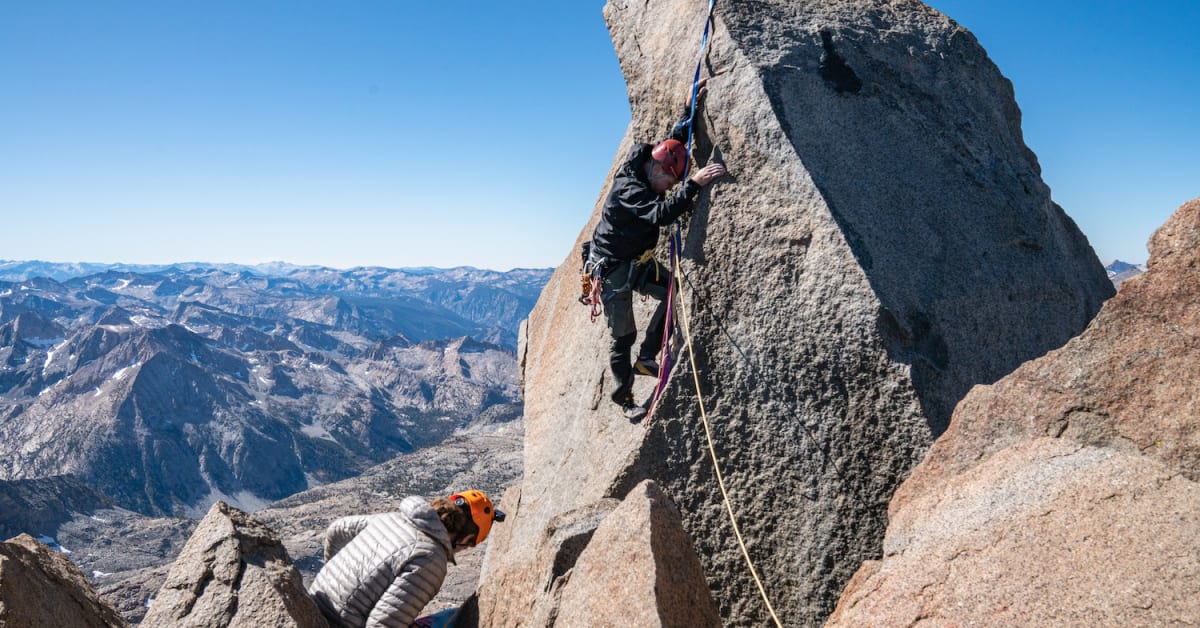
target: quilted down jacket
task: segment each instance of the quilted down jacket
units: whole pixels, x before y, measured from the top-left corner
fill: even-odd
[[[327,529],[324,545],[325,564],[312,584],[309,592],[332,625],[350,628],[372,627],[407,628],[439,590],[446,575],[448,562],[453,562],[453,553],[448,532],[431,506],[421,498],[409,496],[403,500],[398,512],[346,517],[337,520]]]

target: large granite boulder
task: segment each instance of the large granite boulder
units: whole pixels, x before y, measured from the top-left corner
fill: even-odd
[[[212,626],[253,628],[276,627],[319,628],[329,626],[304,588],[301,577],[275,533],[243,512],[218,501],[203,519],[177,559],[140,625],[147,628],[204,627]]]
[[[720,625],[717,609],[708,589],[702,568],[676,508],[653,481],[647,480],[635,487],[612,513],[604,518],[557,593],[556,624],[567,626],[666,626],[689,628]]]
[[[1181,626],[1200,618],[1200,418],[1200,270],[1200,202],[1199,198],[1183,206],[1150,240],[1149,271],[1125,282],[1084,333],[1060,349],[1026,364],[993,386],[975,388],[957,408],[951,426],[899,490],[891,504],[883,561],[866,562],[845,592],[830,626],[909,625],[918,618],[945,625]]]
[[[77,628],[123,627],[127,625],[114,608],[103,600],[76,566],[63,554],[53,550],[25,533],[0,544],[0,625],[14,628],[59,626]]]
[[[864,560],[878,557],[890,495],[948,424],[953,407],[973,385],[989,383],[1080,333],[1114,289],[1083,235],[1051,198],[1034,156],[1024,144],[1012,88],[970,33],[939,12],[912,0],[766,1],[717,4],[705,75],[714,74],[697,138],[698,163],[721,157],[732,173],[703,193],[684,240],[682,306],[690,324],[701,390],[732,503],[774,605],[790,625],[819,624],[832,610],[844,585]],[[736,543],[715,482],[689,364],[677,368],[647,425],[630,425],[608,401],[607,330],[578,305],[577,247],[572,247],[528,319],[521,355],[526,406],[525,474],[506,534],[492,541],[479,601],[484,625],[547,625],[554,620],[537,609],[556,568],[551,521],[624,496],[643,479],[653,478],[678,506],[726,625],[763,625],[768,615]],[[693,70],[707,3],[692,0],[610,1],[603,10],[627,82],[633,120],[613,165],[619,166],[634,143],[660,139],[681,109]],[[598,207],[579,235],[587,240],[598,217]]]

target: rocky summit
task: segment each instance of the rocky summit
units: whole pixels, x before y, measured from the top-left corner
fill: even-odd
[[[0,544],[0,626],[20,627],[46,627],[55,626],[85,628],[114,628],[126,625],[113,607],[99,596],[80,571],[64,554],[57,552],[25,533]]]
[[[294,269],[286,276],[261,276],[249,272],[176,268],[153,274],[114,271],[66,279],[33,278],[0,285],[0,480],[34,479],[68,473],[111,498],[116,506],[149,515],[200,517],[218,499],[252,510],[312,486],[349,477],[401,453],[437,442],[484,413],[512,416],[521,407],[512,354],[509,337],[496,331],[509,324],[515,341],[516,322],[527,310],[523,294],[542,285],[537,271],[421,271]]]
[[[201,522],[173,565],[164,584],[140,625],[145,627],[208,626],[259,628],[267,626],[309,628],[322,628],[329,625],[304,589],[302,579],[275,532],[243,512],[218,501]]]
[[[972,386],[991,383],[1081,332],[1113,291],[1104,269],[1071,219],[1052,201],[1035,156],[1024,144],[1012,86],[968,30],[920,2],[905,0],[716,2],[711,42],[701,67],[710,89],[697,126],[695,161],[722,160],[731,173],[703,193],[685,228],[678,312],[694,354],[682,357],[653,413],[633,426],[609,403],[608,331],[578,305],[578,255],[571,254],[553,276],[529,318],[518,358],[523,365],[526,427],[525,476],[509,494],[511,525],[489,551],[479,602],[484,625],[552,625],[578,582],[571,571],[600,541],[605,514],[645,479],[653,480],[676,507],[697,554],[723,625],[761,626],[771,620],[730,524],[705,435],[710,430],[731,506],[768,599],[787,625],[818,625],[832,612],[843,587],[864,560],[878,558],[891,494],[949,424],[952,410]],[[628,87],[632,121],[614,162],[615,171],[636,143],[662,139],[684,105],[708,3],[685,0],[648,2],[609,1],[603,10]],[[627,603],[613,588],[591,590],[618,619]],[[590,238],[600,208],[582,228],[579,241]],[[638,310],[643,329],[651,303]]]
[[[1150,626],[1187,625],[1200,617],[1200,430],[1197,423],[1200,384],[1193,375],[1200,370],[1200,199],[1185,203],[1151,239],[1148,271],[1124,282],[1085,332],[1060,349],[1028,363],[994,385],[974,389],[957,408],[951,426],[893,498],[882,560],[865,563],[845,592],[830,626],[910,625],[920,619],[937,625]]]
[[[1122,282],[1145,272],[1145,266],[1141,264],[1132,264],[1119,260],[1115,260],[1105,266],[1108,275],[1114,286],[1119,287]]]

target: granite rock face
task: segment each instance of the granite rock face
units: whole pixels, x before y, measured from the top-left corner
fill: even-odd
[[[54,551],[25,533],[0,544],[0,626],[22,627],[27,626],[66,626],[82,628],[121,627],[127,626],[113,607],[101,598],[77,567],[64,554]]]
[[[305,591],[301,577],[275,533],[243,512],[219,502],[211,508],[171,568],[166,580],[140,625],[144,627],[216,626],[261,628],[269,626],[311,628],[326,627],[327,623]]]
[[[1151,239],[1148,271],[1125,282],[1084,333],[1060,349],[1027,364],[992,386],[975,388],[957,408],[950,428],[892,500],[883,560],[866,563],[848,586],[830,626],[907,625],[919,618],[945,625],[1186,625],[1200,616],[1200,384],[1193,375],[1200,371],[1200,207],[1199,198],[1184,205]]]
[[[702,568],[676,508],[653,481],[647,480],[640,484],[604,519],[557,593],[556,625],[571,626],[599,625],[608,622],[614,625],[651,626],[656,625],[690,628],[721,625],[715,604],[708,589]]]
[[[734,510],[774,606],[790,625],[811,625],[826,620],[843,587],[864,560],[878,557],[890,495],[948,424],[953,407],[973,385],[990,383],[1081,332],[1114,289],[1084,237],[1051,198],[1034,156],[1024,144],[1012,88],[969,31],[919,2],[871,0],[768,2],[718,3],[704,75],[714,75],[695,141],[698,164],[721,158],[731,173],[703,193],[685,229],[680,307],[690,329],[703,400]],[[479,599],[484,625],[550,625],[554,618],[537,610],[555,571],[551,521],[625,495],[645,478],[654,479],[678,507],[726,625],[763,625],[769,618],[738,549],[716,485],[690,366],[685,357],[645,425],[630,425],[608,401],[607,330],[578,305],[577,248],[571,249],[529,317],[521,345],[526,419],[525,474],[507,531],[491,547]],[[662,138],[681,109],[692,72],[707,3],[679,0],[647,3],[612,0],[603,9],[628,86],[633,121],[613,164],[618,168],[634,144]],[[598,207],[579,235],[586,241],[598,219]],[[641,329],[652,304],[638,304]]]

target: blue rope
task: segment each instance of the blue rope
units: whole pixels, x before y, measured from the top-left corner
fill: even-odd
[[[679,268],[678,261],[682,245],[680,221],[676,219],[670,239],[670,253],[672,272],[668,287],[668,305],[665,315],[662,347],[663,361],[660,366],[658,378],[648,414],[652,413],[665,386],[667,377],[673,365],[673,358],[670,347],[670,338],[674,331],[674,314],[670,296],[674,294],[676,287],[676,278]],[[694,130],[694,120],[697,107],[700,74],[707,45],[710,27],[715,4],[715,0],[710,0],[701,40],[700,49],[693,79],[688,126],[685,167],[683,175],[680,180],[682,185],[686,180],[690,169]]]
[[[701,41],[699,54],[693,78],[692,93],[690,101],[689,125],[687,147],[687,155],[689,159],[685,162],[684,181],[690,168],[690,158],[692,150],[694,127],[694,120],[697,104],[698,85],[703,62],[704,54],[708,41],[709,30],[712,20],[712,16],[716,0],[710,0]]]

